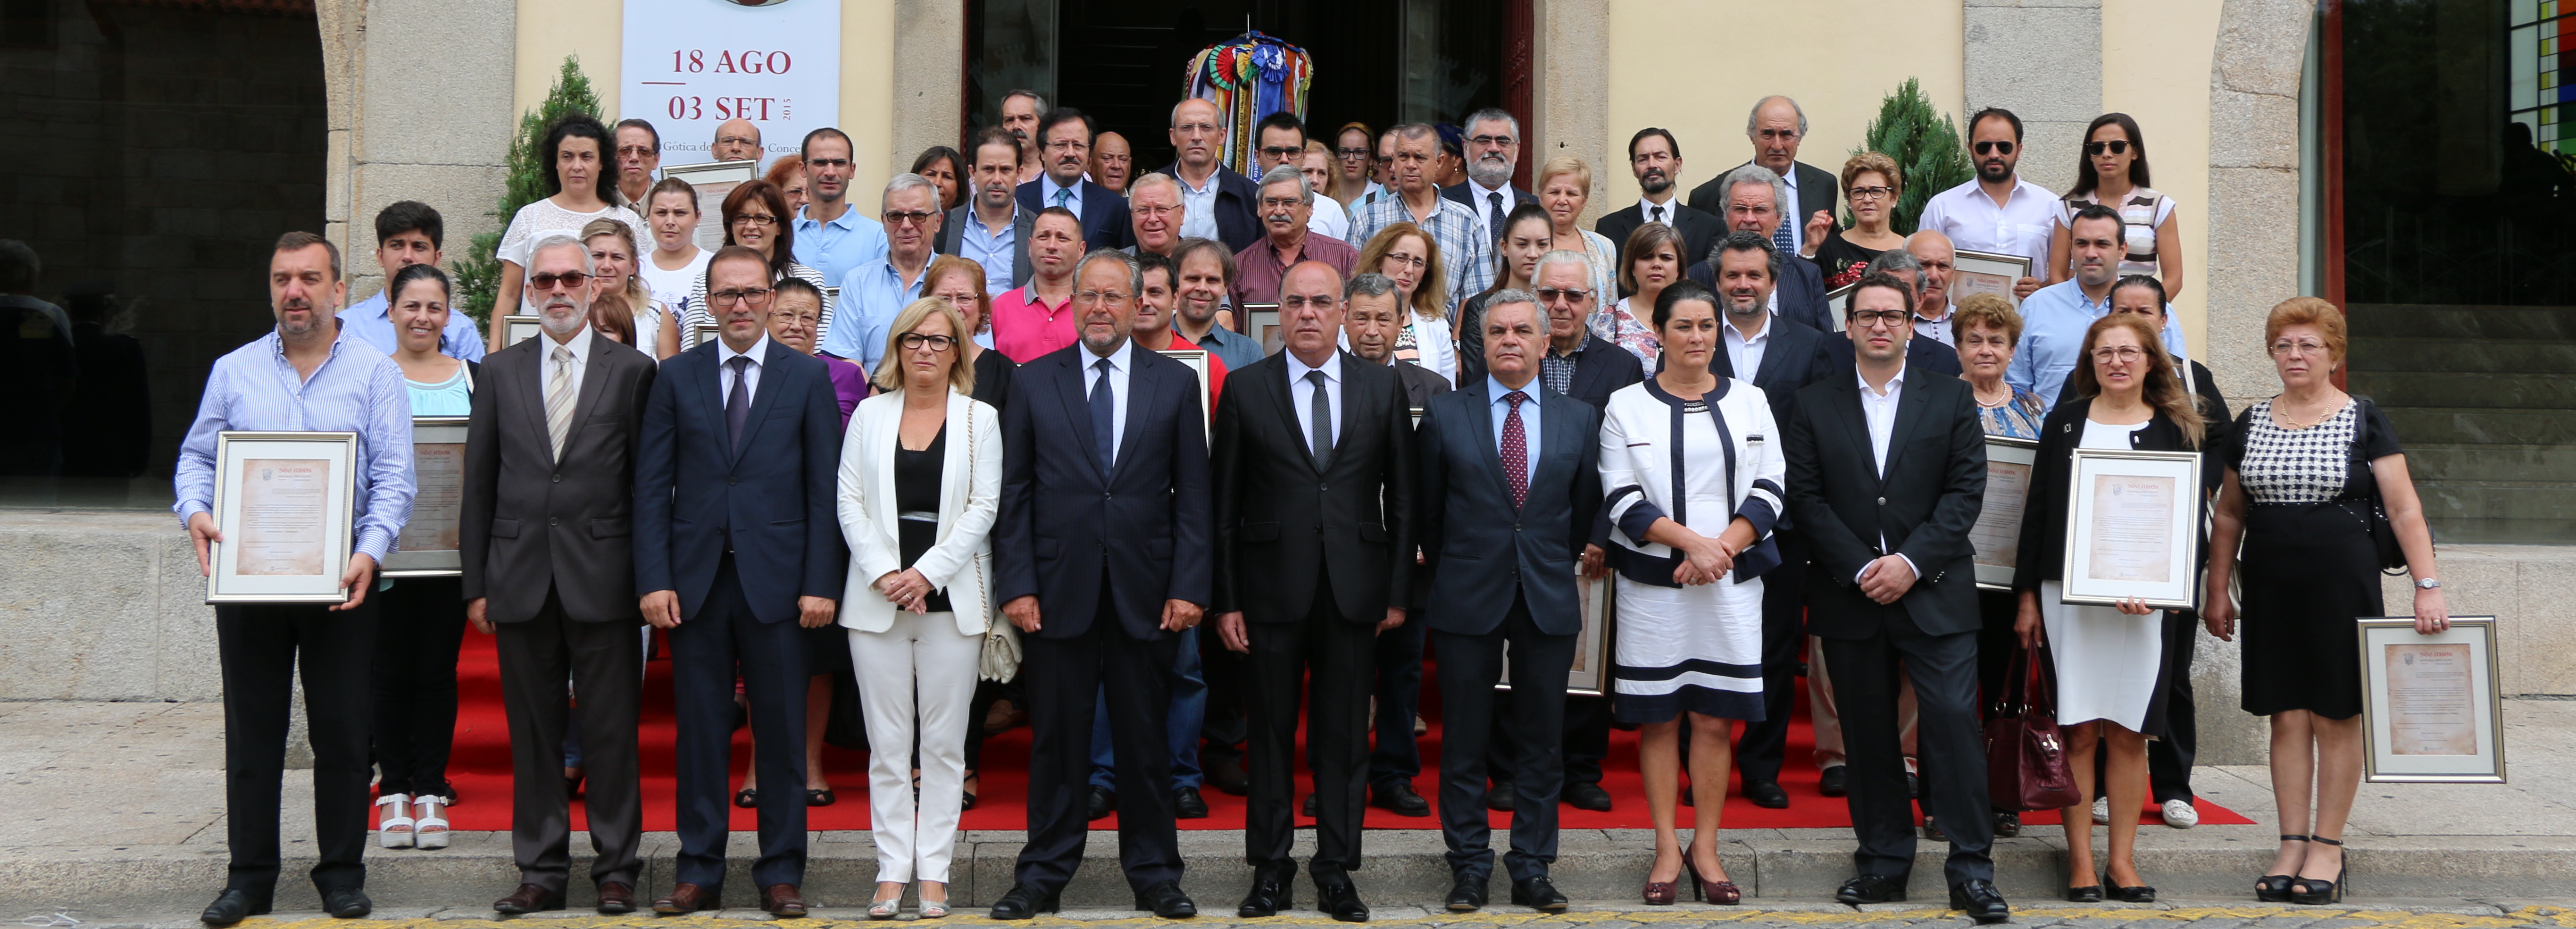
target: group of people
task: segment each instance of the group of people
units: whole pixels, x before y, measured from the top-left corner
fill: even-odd
[[[2188,357],[2168,302],[2183,280],[2174,203],[2150,188],[2140,127],[2112,113],[2087,132],[2082,181],[2063,197],[2019,179],[2020,120],[1996,108],[1969,120],[1975,179],[1933,196],[1911,236],[1892,231],[1902,166],[1866,152],[1832,174],[1796,161],[1806,117],[1788,97],[1765,98],[1747,118],[1752,158],[1683,196],[1680,141],[1648,127],[1626,147],[1643,198],[1580,227],[1596,177],[1571,155],[1538,166],[1536,193],[1514,188],[1521,127],[1497,109],[1445,126],[1342,127],[1327,146],[1287,113],[1260,122],[1257,178],[1223,167],[1218,111],[1195,98],[1172,108],[1173,165],[1145,173],[1084,114],[1015,90],[999,124],[889,180],[873,220],[849,203],[851,140],[827,128],[723,199],[724,246],[698,249],[695,189],[660,178],[654,127],[568,116],[547,133],[549,197],[519,210],[502,239],[501,302],[541,329],[513,345],[453,309],[437,211],[406,200],[376,218],[384,293],[346,308],[337,247],[307,232],[281,236],[269,263],[275,330],[217,362],[180,456],[176,510],[206,557],[216,435],[227,430],[351,430],[363,449],[346,603],[217,606],[226,691],[230,882],[203,919],[222,926],[266,910],[279,868],[276,814],[289,680],[300,650],[314,746],[320,889],[333,916],[361,916],[371,768],[382,845],[443,847],[455,661],[465,625],[496,637],[510,731],[517,889],[493,905],[506,915],[565,906],[571,797],[586,803],[599,911],[638,907],[640,669],[657,632],[668,647],[677,717],[676,885],[648,905],[666,915],[720,907],[728,802],[757,809],[759,906],[802,916],[807,807],[834,802],[817,754],[832,674],[857,682],[879,869],[869,915],[946,915],[952,850],[993,702],[1011,699],[1032,723],[1026,843],[995,918],[1050,912],[1081,861],[1089,821],[1115,812],[1137,909],[1190,917],[1174,820],[1209,816],[1201,785],[1247,795],[1245,918],[1295,905],[1297,816],[1316,820],[1308,874],[1323,912],[1361,922],[1362,810],[1434,815],[1414,786],[1425,655],[1436,656],[1444,731],[1436,794],[1458,912],[1484,907],[1495,863],[1485,810],[1512,812],[1503,861],[1514,903],[1556,912],[1557,805],[1610,809],[1600,770],[1611,727],[1635,727],[1656,848],[1643,899],[1740,902],[1717,846],[1730,774],[1748,801],[1776,809],[1796,678],[1811,689],[1822,793],[1847,797],[1859,850],[1840,902],[1903,900],[1918,835],[1949,843],[1948,900],[1983,924],[2008,919],[1989,851],[2021,823],[1989,800],[1981,723],[2018,659],[2051,675],[2081,800],[2066,809],[2070,900],[2153,900],[2131,853],[2150,790],[2167,825],[2191,826],[2192,642],[2244,635],[2245,710],[2271,717],[2283,843],[2258,896],[2318,903],[2341,895],[2343,826],[2360,776],[2359,687],[2351,619],[2382,614],[2367,508],[2384,509],[2417,582],[2418,631],[2447,628],[2429,535],[2387,419],[2332,384],[2346,341],[2339,310],[2312,297],[2283,300],[2265,325],[2282,392],[2232,416],[2208,369]],[[2209,461],[2205,591],[2198,612],[2063,604],[2064,489],[2078,447],[2197,452]],[[415,495],[409,416],[467,416],[459,578],[377,579]],[[2039,446],[2011,589],[1980,589],[1969,536],[1984,506],[1989,436]],[[1618,624],[1608,697],[1566,695],[1593,585],[1611,585]],[[1959,250],[2028,258],[2028,277],[1953,300]],[[752,773],[736,791],[727,774],[738,713],[753,730]],[[725,124],[717,157],[759,158],[757,127]],[[1301,715],[1312,794],[1294,791]],[[2092,823],[2109,824],[2109,856],[2096,868]]]

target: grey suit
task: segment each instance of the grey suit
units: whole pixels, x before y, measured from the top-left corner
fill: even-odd
[[[1032,233],[1035,212],[1020,208],[1014,200],[1014,232],[1012,256],[1011,288],[1027,283],[1032,277],[1028,246]],[[934,241],[934,253],[942,255],[960,255],[959,240],[961,233],[972,220],[974,202],[970,201],[948,212]]]
[[[631,540],[632,486],[641,414],[657,371],[651,358],[589,330],[575,337],[589,340],[562,455],[554,454],[543,392],[555,343],[542,335],[490,355],[482,365],[469,420],[460,528],[463,597],[486,600],[486,617],[495,624],[514,776],[513,847],[523,882],[563,891],[569,870],[569,806],[561,773],[567,717],[564,682],[571,678],[585,737],[586,805],[594,847],[593,881],[638,884],[641,821],[636,738],[641,659]]]

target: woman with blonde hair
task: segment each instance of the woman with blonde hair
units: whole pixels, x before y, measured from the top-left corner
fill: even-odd
[[[1413,361],[1455,384],[1460,370],[1453,326],[1447,321],[1449,301],[1444,266],[1435,241],[1420,227],[1407,221],[1383,226],[1362,249],[1354,273],[1382,273],[1396,282],[1400,306],[1410,307],[1404,328],[1399,332],[1393,354],[1396,358]]]
[[[644,280],[637,274],[638,252],[632,229],[621,221],[603,218],[590,221],[579,234],[595,265],[594,287],[597,297],[614,297],[621,301],[630,321],[624,325],[630,345],[656,360],[665,359],[679,351],[678,319],[666,304],[656,298]]]
[[[973,398],[975,369],[965,358],[969,327],[949,299],[926,297],[909,303],[894,319],[874,384],[880,392],[861,403],[846,433],[840,461],[838,515],[851,555],[840,619],[859,681],[870,747],[871,824],[878,859],[877,890],[867,910],[870,919],[893,919],[908,885],[917,881],[921,918],[947,916],[951,857],[962,807],[965,738],[986,635],[998,631],[993,623],[990,533],[997,517],[1003,462],[997,410]],[[917,784],[910,765],[919,752]]]
[[[1615,266],[1616,244],[1600,233],[1580,228],[1577,224],[1585,210],[1593,183],[1593,173],[1587,162],[1577,156],[1561,155],[1545,161],[1536,178],[1537,201],[1547,212],[1552,222],[1551,234],[1557,250],[1573,251],[1584,255],[1591,266],[1591,286],[1601,300],[1595,305],[1606,305],[1618,280]]]

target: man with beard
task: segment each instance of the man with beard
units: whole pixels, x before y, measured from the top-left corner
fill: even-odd
[[[1975,179],[1929,197],[1916,227],[1944,234],[1955,248],[2029,257],[2031,274],[2038,274],[2046,267],[2054,225],[2061,213],[2058,195],[2016,176],[2023,131],[2021,120],[2009,110],[1991,106],[1971,116],[1969,146],[1977,174]],[[2017,298],[2026,298],[2045,284],[2043,277],[2024,275],[2013,285]]]
[[[1443,188],[1442,197],[1473,207],[1493,242],[1499,242],[1504,234],[1504,221],[1513,207],[1536,200],[1530,191],[1511,186],[1520,147],[1520,130],[1516,118],[1498,108],[1486,108],[1469,116],[1464,135],[1466,182]]]
[[[1033,91],[1014,88],[1000,100],[1000,127],[1008,132],[1021,148],[1020,169],[1014,180],[1015,185],[1035,181],[1044,169],[1037,135],[1040,116],[1049,110],[1044,98]]]
[[[1219,240],[1184,238],[1174,253],[1178,276],[1178,299],[1175,328],[1184,337],[1216,354],[1231,368],[1246,367],[1264,357],[1264,347],[1252,337],[1218,324],[1217,313],[1225,308],[1237,271],[1233,256]]]
[[[368,831],[371,672],[377,604],[371,599],[377,563],[390,551],[411,510],[416,487],[409,406],[401,370],[391,359],[332,319],[345,292],[336,247],[313,233],[294,231],[279,237],[267,271],[275,329],[213,363],[195,420],[185,434],[174,472],[175,511],[189,533],[203,574],[212,574],[211,544],[223,541],[212,507],[216,492],[218,435],[226,431],[343,431],[361,434],[353,475],[331,477],[351,488],[353,535],[320,543],[349,549],[339,585],[347,599],[339,604],[229,603],[214,606],[217,653],[225,706],[225,820],[230,861],[225,889],[201,914],[202,922],[223,927],[269,911],[280,868],[279,818],[291,688],[301,664],[311,750],[317,862],[310,872],[326,913],[344,919],[369,914],[363,857]]]
[[[1021,184],[1016,191],[1021,207],[1033,211],[1055,208],[1069,211],[1079,222],[1086,249],[1114,249],[1133,244],[1128,202],[1123,196],[1086,178],[1090,147],[1097,130],[1092,117],[1068,106],[1048,111],[1038,124],[1043,176],[1036,180]]]
[[[1778,204],[1783,221],[1766,230],[1783,256],[1810,256],[1826,234],[1837,226],[1832,215],[1838,204],[1838,181],[1834,174],[1796,160],[1799,148],[1809,128],[1801,107],[1791,98],[1774,95],[1758,100],[1747,120],[1747,136],[1753,147],[1752,159],[1740,167],[1759,166],[1777,175],[1786,189]],[[1725,215],[1730,171],[1692,190],[1688,204],[1709,213]]]
[[[1235,255],[1238,272],[1233,291],[1234,306],[1278,303],[1281,283],[1286,271],[1302,261],[1317,261],[1332,267],[1338,276],[1347,277],[1358,259],[1356,250],[1342,241],[1312,233],[1309,221],[1316,197],[1301,169],[1285,165],[1271,168],[1261,181],[1259,206],[1267,237]]]
[[[1665,223],[1682,235],[1685,250],[1682,256],[1687,264],[1705,259],[1714,240],[1722,234],[1725,225],[1719,217],[1681,202],[1676,181],[1683,167],[1677,141],[1668,130],[1651,126],[1633,135],[1628,148],[1631,169],[1641,189],[1641,199],[1635,208],[1612,211],[1597,222],[1594,230],[1610,240],[1617,256],[1611,266],[1624,267],[1624,250],[1628,237],[1644,223]]]
[[[1029,248],[1035,211],[1020,209],[1015,193],[1022,149],[1005,129],[989,128],[978,134],[970,153],[970,201],[950,211],[934,241],[937,254],[956,255],[975,261],[985,272],[987,294],[1000,294],[1031,278]]]
[[[938,205],[939,191],[935,183],[917,174],[903,173],[890,178],[881,197],[881,215],[890,243],[886,257],[851,268],[839,280],[838,324],[831,327],[818,351],[843,359],[857,361],[868,371],[875,371],[885,351],[890,325],[903,308],[922,295],[927,267],[935,256],[932,244],[944,219]]]
[[[1129,197],[1133,244],[1121,250],[1134,255],[1153,253],[1169,257],[1174,255],[1183,237],[1180,231],[1187,211],[1178,181],[1166,174],[1150,173],[1139,178],[1130,186]]]
[[[1169,135],[1177,160],[1157,171],[1180,180],[1185,220],[1179,227],[1182,236],[1222,240],[1233,253],[1249,247],[1262,235],[1254,206],[1259,194],[1253,182],[1219,163],[1219,147],[1223,142],[1217,106],[1208,100],[1193,98],[1176,103],[1171,113]]]
[[[654,174],[659,169],[660,147],[657,131],[649,121],[641,119],[626,119],[616,124],[614,131],[615,159],[621,203],[630,207],[640,214],[649,212],[646,202],[647,193],[655,181]]]

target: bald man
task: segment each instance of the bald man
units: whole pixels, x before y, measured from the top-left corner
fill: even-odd
[[[1746,164],[1758,164],[1779,175],[1787,185],[1794,210],[1785,211],[1774,234],[1775,245],[1786,255],[1810,256],[1826,233],[1837,226],[1832,215],[1839,198],[1836,175],[1796,159],[1808,127],[1807,117],[1794,99],[1776,94],[1757,101],[1747,120],[1747,133],[1754,155]],[[1692,190],[1687,205],[1725,218],[1725,193],[1722,183],[1734,167]]]
[[[1168,137],[1176,152],[1176,161],[1157,171],[1179,179],[1185,211],[1180,233],[1185,237],[1216,239],[1225,242],[1229,251],[1238,254],[1261,238],[1264,233],[1255,208],[1259,194],[1255,182],[1225,167],[1220,160],[1222,116],[1213,103],[1192,97],[1173,106]]]
[[[1955,268],[1955,250],[1949,237],[1939,231],[1921,230],[1907,237],[1905,249],[1921,266],[1923,285],[1917,299],[1913,325],[1916,335],[1931,338],[1945,345],[1955,346],[1951,314],[1956,307],[1947,289]]]
[[[761,131],[747,119],[735,118],[723,122],[717,128],[711,149],[712,161],[761,161],[763,152]]]

